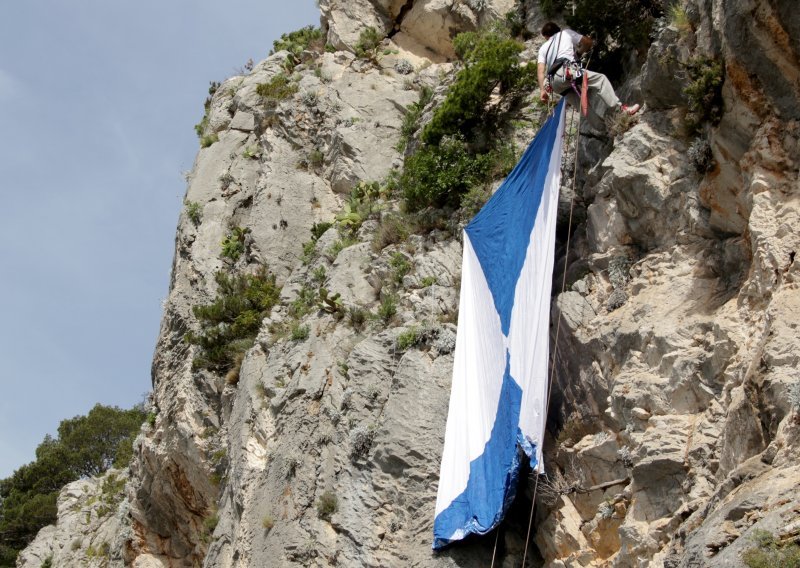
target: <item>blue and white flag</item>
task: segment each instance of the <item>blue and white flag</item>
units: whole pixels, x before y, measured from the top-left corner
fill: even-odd
[[[459,317],[449,409],[434,521],[434,550],[472,534],[486,534],[501,522],[515,495],[520,459],[518,445],[528,456],[534,469],[543,473],[542,443],[546,418],[550,296],[554,259],[556,215],[560,182],[565,110],[563,98],[499,189],[465,229]]]

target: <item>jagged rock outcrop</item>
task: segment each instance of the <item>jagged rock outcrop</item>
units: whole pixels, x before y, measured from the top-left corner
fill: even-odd
[[[205,134],[217,139],[198,153],[185,198],[196,209],[179,220],[171,285],[153,365],[153,414],[137,443],[125,500],[97,514],[104,480],[77,481],[62,492],[58,526],[44,529],[19,564],[37,567],[52,554],[53,566],[96,565],[156,568],[179,566],[488,566],[497,547],[497,566],[521,565],[533,491],[538,499],[529,561],[550,566],[737,566],[758,528],[778,534],[799,519],[800,404],[797,345],[798,293],[800,109],[797,17],[787,2],[739,0],[684,3],[692,31],[663,26],[652,45],[640,77],[632,78],[630,92],[641,93],[647,109],[636,124],[613,140],[594,134],[581,140],[575,218],[566,267],[566,290],[560,291],[563,268],[557,268],[552,331],[557,352],[546,456],[550,479],[524,485],[498,536],[470,540],[434,555],[429,546],[452,363],[461,255],[457,222],[382,248],[370,244],[382,228],[374,219],[364,222],[354,244],[342,241],[334,226],[308,246],[313,224],[332,221],[358,183],[384,180],[404,157],[395,148],[406,107],[417,100],[420,85],[438,87],[452,79],[450,36],[511,11],[512,1],[408,0],[320,1],[324,29],[335,53],[304,52],[291,72],[296,91],[282,100],[264,98],[257,89],[286,71],[286,52],[275,53],[248,74],[223,81],[210,102]],[[265,321],[238,374],[228,377],[191,367],[196,350],[183,337],[198,325],[191,308],[215,297],[217,270],[245,271],[266,263],[282,285],[281,302]],[[686,135],[683,64],[698,53],[725,61],[722,122]],[[391,299],[397,303],[391,326],[375,319],[365,321],[324,303],[299,316],[296,337],[286,337],[298,297],[322,286],[347,309],[376,312]],[[366,25],[380,31],[388,48],[369,61],[350,53]],[[245,229],[242,255],[235,261],[221,257],[221,242],[236,227]],[[529,26],[542,22],[535,2],[526,2]],[[377,217],[391,217],[398,204],[388,198]],[[763,69],[767,60],[782,69],[779,80]],[[571,187],[565,187],[562,209],[568,211]],[[524,55],[535,56],[536,38]]]
[[[558,405],[563,434],[553,456],[569,485],[596,490],[576,493],[565,490],[551,509],[542,508],[537,542],[550,566],[739,566],[743,550],[753,547],[755,530],[776,532],[798,520],[797,463],[799,452],[797,401],[790,405],[788,393],[797,387],[797,356],[791,355],[800,338],[794,324],[797,302],[798,195],[797,45],[800,29],[784,3],[712,2],[685,6],[697,35],[667,27],[651,48],[641,84],[649,111],[617,141],[608,157],[589,175],[582,192],[589,204],[585,233],[573,255],[585,259],[583,275],[572,272],[571,289],[559,295],[553,309],[566,331],[559,338]],[[706,174],[698,173],[689,146],[698,143],[680,135],[682,89],[687,79],[672,73],[696,53],[725,61],[724,115],[719,125],[705,130],[715,166]],[[794,61],[777,82],[767,79],[762,68],[765,60]]]
[[[323,21],[326,27],[328,42],[339,49],[352,49],[357,45],[361,32],[371,26],[383,35],[389,36],[396,45],[422,58],[439,61],[443,58],[453,58],[452,38],[459,32],[475,29],[480,25],[503,16],[514,8],[514,0],[359,0],[355,1],[321,0],[320,5]]]
[[[125,541],[132,537],[127,531],[129,526],[128,519],[129,509],[124,493],[125,483],[129,480],[126,472],[112,469],[100,477],[80,480],[69,484],[62,489],[58,501],[58,524],[49,526],[41,530],[34,541],[19,556],[16,566],[38,568],[50,562],[52,566],[77,566],[98,567],[121,562],[120,551]]]

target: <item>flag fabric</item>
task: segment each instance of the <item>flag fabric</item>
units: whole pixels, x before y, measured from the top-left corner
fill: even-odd
[[[527,454],[533,468],[543,473],[542,444],[546,416],[550,297],[554,257],[556,215],[560,182],[565,110],[563,98],[499,189],[464,230],[461,291],[452,385],[434,521],[434,550],[473,534],[485,534],[498,525],[514,498],[521,457],[518,447]]]

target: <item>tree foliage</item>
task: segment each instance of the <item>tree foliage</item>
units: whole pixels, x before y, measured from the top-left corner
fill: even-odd
[[[624,65],[633,51],[643,56],[649,44],[649,35],[655,20],[664,14],[664,0],[539,0],[545,15],[552,16],[559,12],[563,14],[567,25],[579,33],[592,37],[595,42],[592,68],[605,74],[614,80],[622,77]]]
[[[380,44],[383,38],[374,27],[369,26],[363,29],[355,46],[355,53],[358,58],[369,59],[374,57],[377,48]]]
[[[413,155],[408,158],[400,181],[408,208],[413,211],[429,206],[458,206],[460,196],[474,186],[486,183],[492,179],[497,159],[501,156],[495,151],[483,153],[472,153],[462,136],[448,136],[440,141],[439,145],[424,145]]]
[[[19,468],[8,478],[0,480],[0,567],[13,566],[17,553],[29,543],[41,528],[56,521],[56,503],[59,491],[67,484],[81,478],[100,475],[112,466],[125,467],[132,456],[132,442],[146,416],[141,407],[128,410],[98,404],[86,415],[63,420],[59,425],[57,438],[47,435],[37,448],[34,461]]]
[[[212,303],[193,307],[193,313],[200,323],[201,329],[199,333],[189,332],[186,337],[187,342],[200,346],[202,352],[194,360],[194,368],[208,368],[220,371],[227,371],[233,367],[237,357],[251,346],[263,320],[278,301],[280,290],[276,285],[275,277],[263,267],[254,274],[229,275],[224,271],[218,272],[215,277],[218,287],[218,295]]]
[[[270,54],[280,51],[287,50],[293,55],[297,56],[305,50],[315,46],[321,49],[324,37],[321,29],[310,25],[293,32],[282,34],[281,37],[273,42],[273,48]]]
[[[504,176],[513,166],[515,155],[512,147],[499,145],[496,133],[506,124],[503,112],[521,99],[523,94],[530,90],[536,80],[535,65],[520,66],[518,57],[524,46],[510,37],[507,31],[500,26],[484,30],[459,34],[454,41],[455,51],[464,65],[449,89],[443,102],[435,109],[432,119],[423,129],[420,138],[423,143],[412,156],[407,157],[399,183],[410,211],[431,207],[458,206],[461,196],[474,187],[490,183],[494,179]],[[494,93],[500,95],[499,104],[488,105]],[[413,135],[413,130],[408,127],[408,135]],[[409,113],[422,110],[411,108]]]
[[[501,28],[486,31],[460,33],[454,40],[454,48],[465,67],[459,72],[444,101],[436,110],[430,123],[424,128],[421,138],[425,143],[436,144],[445,136],[457,134],[469,135],[474,127],[485,124],[486,107],[493,92],[499,87],[501,94],[531,89],[536,76],[534,64],[519,66],[518,54],[525,48],[523,44],[511,38]]]
[[[689,60],[685,65],[689,81],[683,91],[687,101],[687,111],[686,122],[688,129],[692,132],[700,131],[703,124],[707,122],[713,125],[718,124],[721,119],[723,112],[722,86],[724,81],[724,73],[722,61],[702,56],[698,56]]]

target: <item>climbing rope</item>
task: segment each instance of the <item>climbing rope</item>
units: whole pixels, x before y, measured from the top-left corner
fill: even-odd
[[[496,555],[498,541],[499,537],[500,527],[498,526],[496,531],[496,535],[492,557],[491,568],[494,568],[494,566]]]
[[[565,245],[564,268],[562,278],[561,294],[565,292],[572,223],[573,219],[579,150],[580,128],[580,113],[571,109],[570,130],[571,132],[574,125],[575,114],[578,114],[578,127],[575,131],[574,136],[575,143],[572,185],[572,195],[570,201],[570,207],[566,245]],[[561,315],[559,311],[556,329],[551,370],[548,385],[548,393],[546,407],[545,417],[549,416],[549,410],[552,388],[555,372],[556,362],[558,354],[558,342],[560,333]],[[526,562],[534,511],[535,502],[540,475],[537,474],[535,480],[525,544],[522,566],[524,568]]]

